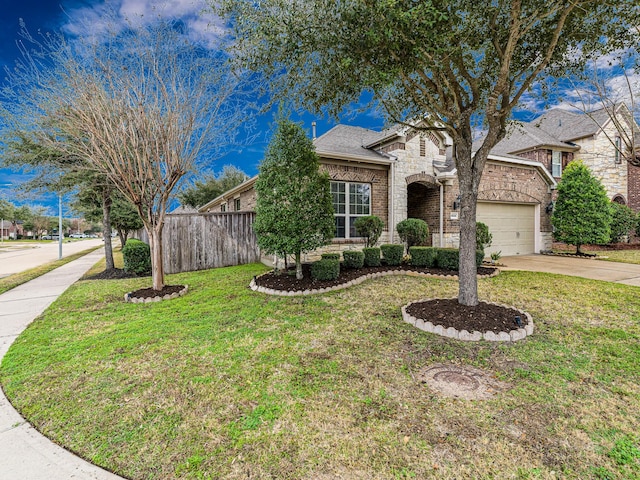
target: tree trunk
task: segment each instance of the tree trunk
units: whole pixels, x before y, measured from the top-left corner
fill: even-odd
[[[123,248],[127,241],[129,231],[127,230],[118,229],[118,235],[120,239],[121,243],[121,249]]]
[[[152,273],[152,289],[159,291],[164,288],[163,248],[162,250],[162,224],[156,226],[153,228],[148,228],[147,231],[149,239],[151,255]]]
[[[296,278],[299,280],[303,279],[302,265],[301,260],[301,256],[300,252],[295,253],[296,269]]]
[[[460,304],[468,306],[475,306],[478,304],[477,281],[476,248],[476,225],[477,189],[473,189],[472,185],[468,185],[463,187],[461,182],[460,188],[461,196],[460,230],[459,271],[459,291],[458,300]]]
[[[471,135],[469,134],[468,143],[464,137],[457,143],[455,152],[460,195],[460,221],[459,266],[459,286],[458,303],[467,306],[476,306],[478,302],[476,252],[476,213],[478,194],[478,188],[482,172],[477,169],[482,168],[484,164],[481,159],[471,157]]]
[[[106,189],[103,193],[102,203],[103,215],[103,233],[106,264],[106,270],[110,270],[115,268],[111,238],[111,225],[110,216],[112,201],[110,193]]]

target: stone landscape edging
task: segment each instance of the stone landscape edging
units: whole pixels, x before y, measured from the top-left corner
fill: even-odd
[[[496,342],[513,342],[521,340],[534,333],[534,325],[531,315],[527,312],[514,307],[492,302],[483,302],[501,307],[515,310],[525,317],[527,321],[526,326],[506,332],[495,333],[491,331],[483,332],[476,331],[470,332],[466,330],[458,330],[453,327],[444,328],[444,326],[439,324],[434,325],[432,322],[417,318],[407,313],[406,309],[412,304],[426,302],[437,299],[433,298],[431,299],[424,299],[412,302],[406,305],[401,308],[403,320],[421,330],[438,335],[463,341],[479,341],[483,339],[487,341]],[[458,300],[455,296],[452,300]]]
[[[355,279],[336,286],[308,290],[286,291],[278,290],[260,286],[256,284],[255,280],[260,277],[254,277],[251,281],[249,286],[254,291],[271,295],[284,296],[296,296],[320,294],[343,289],[362,283],[367,280],[390,275],[404,275],[456,280],[459,278],[458,275],[440,275],[410,270],[389,270],[367,274]],[[490,278],[498,275],[500,271],[497,267],[494,272],[488,275],[478,275],[478,278]],[[272,272],[267,272],[262,275],[270,274]]]
[[[134,292],[129,292],[124,295],[125,302],[132,303],[152,303],[175,298],[182,296],[186,294],[188,290],[188,285],[184,285],[184,288],[178,292],[171,294],[167,294],[163,296],[150,297],[146,298],[139,298],[133,297],[130,295]]]

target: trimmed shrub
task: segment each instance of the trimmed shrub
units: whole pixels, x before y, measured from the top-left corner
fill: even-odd
[[[354,225],[356,230],[357,235],[363,237],[365,240],[365,247],[368,248],[374,247],[378,240],[384,228],[384,222],[377,216],[371,215],[357,218]]]
[[[414,246],[426,245],[429,232],[428,225],[424,220],[412,218],[408,218],[398,223],[396,229],[402,241],[406,243],[408,249]]]
[[[435,247],[414,246],[409,249],[409,253],[411,258],[410,263],[412,266],[423,267],[434,267],[436,264],[436,257],[437,253]]]
[[[381,250],[377,247],[372,247],[370,248],[363,248],[363,252],[365,256],[364,261],[364,266],[380,266],[381,262],[380,254]]]
[[[404,245],[400,244],[383,244],[380,248],[382,256],[388,266],[396,266],[401,264],[403,256],[404,250]]]
[[[338,260],[339,262],[340,258],[340,254],[338,253],[325,253],[321,254],[321,259]]]
[[[311,275],[313,279],[318,280],[334,280],[338,278],[340,271],[340,262],[335,259],[322,259],[311,264]]]
[[[611,205],[611,243],[616,243],[622,241],[624,237],[629,235],[635,228],[637,219],[636,214],[627,206],[612,202]]]
[[[454,248],[436,248],[436,265],[440,268],[451,270],[459,270],[459,250]]]
[[[487,225],[481,222],[476,222],[476,250],[484,252],[485,248],[491,245],[492,241],[492,236]]]
[[[138,275],[145,275],[151,273],[151,263],[150,248],[148,244],[136,239],[129,239],[126,243],[122,250],[125,271],[134,273]]]
[[[345,268],[362,268],[364,264],[365,254],[361,251],[344,251],[343,254],[344,262],[343,264]]]
[[[441,268],[451,270],[459,270],[459,249],[451,248],[435,248],[436,252],[436,265]],[[484,252],[480,250],[476,250],[476,266],[480,266],[484,259]]]

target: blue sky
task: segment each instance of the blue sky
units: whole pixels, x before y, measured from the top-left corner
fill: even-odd
[[[19,19],[23,19],[28,29],[32,33],[61,30],[74,35],[81,34],[89,30],[94,33],[103,27],[105,5],[115,6],[120,17],[124,20],[127,16],[160,14],[164,16],[182,18],[190,24],[191,30],[204,35],[208,35],[217,28],[215,19],[202,13],[203,4],[196,0],[113,0],[107,3],[96,0],[21,0],[8,2],[0,18],[0,65],[2,69],[12,66],[19,54],[16,44],[19,28]],[[239,167],[251,176],[255,175],[270,137],[274,114],[270,112],[258,118],[255,139],[251,142],[228,152],[223,158],[209,164],[204,164],[202,168],[216,172],[221,171],[224,165],[230,164]],[[42,204],[53,207],[57,204],[54,196],[34,197],[19,197],[21,183],[29,177],[29,173],[17,172],[7,169],[0,169],[0,198],[5,198],[15,203]],[[345,123],[376,129],[383,128],[383,118],[375,112],[366,112],[343,119]],[[321,118],[302,113],[293,115],[295,121],[300,121],[311,132],[311,121],[317,121],[317,134],[321,135],[337,123],[329,118]]]
[[[110,0],[107,4],[102,0],[15,0],[5,2],[0,20],[0,67],[11,66],[19,54],[16,45],[19,27],[19,19],[23,19],[31,33],[42,31],[62,31],[74,35],[86,33],[98,34],[104,26],[106,4],[115,9],[121,19],[141,15],[149,17],[157,15],[182,19],[190,25],[190,30],[204,36],[210,35],[219,27],[214,17],[203,13],[203,0]],[[232,164],[242,169],[251,176],[257,173],[257,168],[269,140],[273,113],[268,113],[258,118],[256,139],[252,143],[231,151],[223,158],[203,167],[217,173],[225,164]],[[34,198],[22,199],[16,196],[20,184],[29,175],[0,168],[0,197],[19,203],[38,204],[55,204],[51,197],[39,199]],[[384,125],[384,120],[377,112],[369,111],[362,113],[348,115],[341,119],[342,123],[380,130]],[[515,111],[514,117],[529,121],[539,114],[542,109],[559,105],[547,104],[535,97],[523,98],[523,107]],[[299,121],[310,131],[312,121],[316,120],[318,136],[327,131],[336,123],[332,119],[314,117],[309,114],[294,115],[294,120]],[[579,96],[573,85],[567,83],[561,92],[563,99],[559,106],[569,108],[579,102]],[[624,82],[616,75],[608,81],[613,87]],[[606,73],[607,58],[601,62]]]

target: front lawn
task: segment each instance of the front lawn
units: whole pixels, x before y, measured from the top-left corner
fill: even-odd
[[[640,264],[640,250],[620,250],[616,251],[610,250],[612,251],[607,251],[591,252],[598,254],[598,260],[603,260],[615,262],[635,264]]]
[[[266,271],[260,264],[168,276],[169,284],[189,284],[187,296],[154,304],[124,304],[123,293],[149,285],[149,278],[78,282],[17,340],[5,358],[0,371],[3,388],[12,402],[36,427],[57,442],[98,464],[131,479],[272,478],[276,479],[511,478],[627,479],[640,477],[640,296],[636,287],[547,274],[508,272],[479,282],[480,297],[530,311],[536,326],[535,335],[515,344],[465,343],[418,331],[401,320],[400,306],[417,299],[456,296],[457,281],[396,276],[372,280],[351,288],[327,294],[302,297],[271,297],[246,288],[252,277]],[[419,370],[439,362],[478,367],[513,386],[490,401],[465,401],[441,397],[419,381]]]

